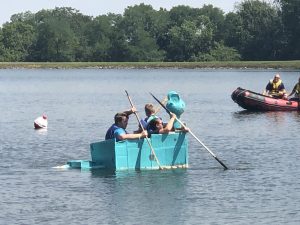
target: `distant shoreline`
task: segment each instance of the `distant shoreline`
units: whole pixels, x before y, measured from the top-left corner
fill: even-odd
[[[172,68],[185,69],[183,68],[190,69],[287,69],[300,70],[300,60],[293,61],[241,61],[219,62],[0,62],[0,69],[24,68],[29,69],[81,69],[91,68],[100,69],[149,69]]]

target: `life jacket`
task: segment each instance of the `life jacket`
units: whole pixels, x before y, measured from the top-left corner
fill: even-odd
[[[153,118],[150,122],[149,120],[149,123],[148,123],[146,128],[149,134],[150,133],[151,134],[155,132],[157,129],[155,122],[155,121]]]
[[[116,138],[114,134],[115,131],[121,127],[116,126],[118,125],[113,124],[108,130],[106,133],[105,138],[105,140],[112,139]],[[127,133],[126,129],[125,132]]]
[[[146,129],[151,120],[158,118],[156,115],[152,115],[150,116],[145,118],[141,120],[140,121],[144,129]]]
[[[281,84],[282,84],[282,80],[281,79],[277,80],[279,81],[275,83],[274,81],[273,83],[273,79],[270,80],[270,84],[272,88],[270,91],[272,93],[270,94],[275,93],[279,93],[279,89],[278,89]]]
[[[163,119],[155,115],[151,115],[147,120],[147,124],[146,129],[149,133],[153,133],[157,130],[156,123],[155,124],[156,119],[158,119],[162,120]]]

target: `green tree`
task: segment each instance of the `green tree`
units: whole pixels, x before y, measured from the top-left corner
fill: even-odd
[[[35,39],[36,34],[34,28],[30,25],[20,21],[16,21],[14,22],[6,23],[3,25],[1,39],[2,47],[1,45],[2,51],[2,60],[15,62],[18,61],[25,61],[29,54],[29,50],[31,46]]]
[[[278,52],[282,38],[280,17],[278,16],[278,12],[275,7],[265,2],[257,0],[244,0],[237,8],[237,14],[240,18],[242,25],[242,29],[239,34],[239,41],[240,45],[238,49],[242,56],[246,60],[272,60],[278,57]]]
[[[80,28],[74,17],[77,12],[70,8],[56,8],[53,10],[41,10],[36,14],[37,34],[38,32],[36,44],[32,50],[31,60],[38,61],[76,61],[76,51],[79,47],[80,43],[79,41],[78,34],[76,34],[76,29],[79,33]]]
[[[199,16],[197,21],[185,21],[179,26],[173,26],[169,31],[169,44],[167,47],[167,61],[188,61],[196,59],[199,55],[208,53],[210,51],[212,44],[212,28],[210,22],[208,18],[204,16]]]
[[[237,49],[241,49],[242,48],[241,44],[242,45],[241,41],[242,41],[243,26],[243,22],[241,16],[236,13],[231,12],[226,15],[224,25],[224,34],[223,32],[224,38],[224,44],[227,46],[232,47]]]
[[[110,61],[111,59],[110,54],[110,50],[112,46],[111,41],[111,39],[113,35],[115,23],[115,19],[117,19],[117,17],[113,14],[108,14],[110,15],[105,15],[96,17],[89,25],[86,30],[85,37],[86,35],[87,41],[87,45],[89,49],[90,55],[90,57],[89,57],[91,61]]]
[[[284,54],[284,58],[289,59],[299,59],[300,57],[300,5],[300,1],[298,0],[277,0],[279,3],[281,7],[281,13],[284,29],[286,40],[286,44]]]
[[[5,52],[5,51],[3,43],[3,39],[2,30],[0,26],[0,62],[6,61],[5,60],[4,56]]]
[[[128,61],[161,61],[164,56],[164,51],[160,50],[156,42],[156,37],[155,28],[154,24],[156,12],[150,5],[141,4],[129,7],[125,10],[123,18],[118,25],[119,30],[125,35],[126,46],[129,48],[127,50],[128,54]]]
[[[213,41],[215,42],[219,42],[223,40],[224,38],[224,27],[225,19],[224,12],[219,8],[212,6],[214,5],[208,4],[210,5],[204,5],[202,8],[198,9],[198,13],[201,15],[206,16],[208,17],[211,23],[211,25],[213,29]]]
[[[242,58],[236,49],[225,46],[223,44],[217,43],[219,44],[216,44],[215,48],[210,51],[209,55],[210,55],[212,60],[215,61],[238,61]]]
[[[169,13],[170,20],[171,22],[171,27],[176,26],[180,27],[185,21],[193,21],[200,15],[198,10],[194,8],[189,7],[189,6],[180,5],[172,8],[171,9]]]

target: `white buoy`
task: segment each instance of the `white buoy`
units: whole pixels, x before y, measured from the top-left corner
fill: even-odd
[[[48,125],[47,115],[45,114],[43,114],[43,115],[35,119],[34,124],[34,128],[37,129],[46,129]]]

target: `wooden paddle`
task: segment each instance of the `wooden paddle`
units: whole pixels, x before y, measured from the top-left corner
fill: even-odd
[[[162,169],[164,168],[162,168],[158,159],[153,148],[152,144],[151,144],[149,139],[147,136],[145,137],[151,150],[151,154],[153,154],[150,156],[154,156],[154,158],[156,161],[159,167],[159,169],[163,170]],[[134,112],[135,115],[142,130],[143,131],[144,131],[144,127],[142,125],[140,121],[140,119],[137,113],[138,112]],[[125,90],[126,93],[129,101],[131,105],[131,107],[134,107],[133,103],[127,91]]]
[[[202,141],[194,135],[194,134],[190,129],[189,132],[203,147],[218,161],[224,168],[224,170],[226,170],[229,168],[219,159],[218,158]],[[150,93],[155,100],[164,108],[169,115],[170,115],[171,112],[155,97],[152,93]],[[176,119],[186,130],[186,126],[177,118]]]

